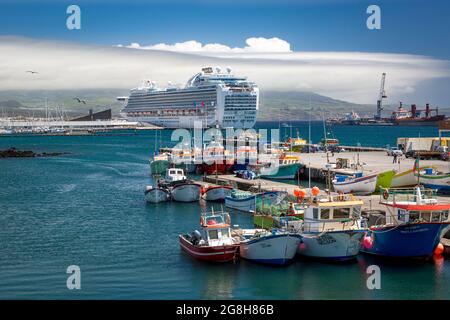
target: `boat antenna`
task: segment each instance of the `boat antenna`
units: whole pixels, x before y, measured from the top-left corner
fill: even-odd
[[[309,192],[311,193],[311,150],[311,110],[312,112],[311,105],[311,97],[309,94],[309,117],[308,136],[308,179],[308,184]]]

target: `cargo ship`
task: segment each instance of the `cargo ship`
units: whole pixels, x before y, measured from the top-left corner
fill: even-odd
[[[440,115],[437,107],[432,109],[428,103],[427,103],[424,110],[418,110],[416,104],[412,104],[410,110],[403,108],[401,101],[397,111],[392,112],[391,120],[394,124],[407,126],[411,126],[415,125],[420,126],[437,126],[438,122],[445,119],[445,115]],[[423,111],[426,114],[422,115]],[[434,115],[431,113],[434,112]]]

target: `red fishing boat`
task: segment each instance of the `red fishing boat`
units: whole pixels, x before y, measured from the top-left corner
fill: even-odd
[[[224,212],[202,213],[200,221],[201,231],[196,230],[189,234],[178,235],[181,248],[192,256],[200,260],[214,262],[227,262],[235,259],[238,255],[239,239],[232,237],[231,232],[230,223],[231,223],[229,214]]]
[[[211,142],[209,146],[204,149],[203,162],[200,167],[201,171],[209,175],[216,174],[224,174],[228,172],[234,164],[234,156],[219,143],[217,142]]]

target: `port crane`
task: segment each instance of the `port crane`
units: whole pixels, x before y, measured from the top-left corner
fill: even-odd
[[[387,98],[384,87],[385,85],[385,81],[386,73],[382,73],[381,83],[380,88],[379,97],[377,101],[377,111],[375,116],[375,120],[381,120],[381,112],[383,109],[383,99]]]

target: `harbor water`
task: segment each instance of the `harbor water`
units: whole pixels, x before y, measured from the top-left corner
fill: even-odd
[[[434,259],[427,261],[395,261],[360,255],[356,261],[342,264],[327,263],[299,258],[292,264],[283,268],[268,267],[241,260],[234,263],[214,265],[196,261],[179,249],[178,235],[199,228],[199,211],[212,209],[210,203],[183,204],[179,203],[147,204],[144,199],[144,188],[151,183],[148,160],[152,156],[156,141],[163,146],[170,146],[170,130],[161,132],[145,131],[125,135],[0,137],[0,150],[11,147],[38,152],[69,152],[65,155],[45,158],[18,158],[0,159],[0,299],[277,299],[450,299],[450,260]],[[387,127],[382,130],[378,127],[335,126],[331,131],[345,145],[383,146],[387,144],[394,145],[397,136],[437,136],[437,128]],[[68,290],[66,268],[71,265],[78,265],[81,270],[81,290]],[[381,289],[369,290],[366,283],[368,276],[366,270],[369,265],[379,265],[381,272]],[[232,223],[245,227],[253,226],[250,214],[231,212]],[[312,138],[315,143],[323,137],[323,123],[313,123]],[[302,137],[307,139],[308,129],[307,123],[294,123],[293,135],[298,127]],[[278,128],[278,123],[258,123],[257,128]]]

